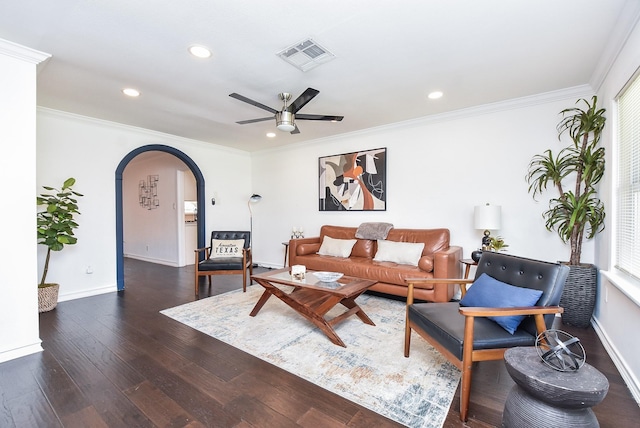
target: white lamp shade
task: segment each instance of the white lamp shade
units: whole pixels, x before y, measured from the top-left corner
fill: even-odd
[[[501,227],[501,206],[497,206],[486,204],[487,205],[477,206],[474,207],[474,226],[476,229],[489,230],[499,230]]]

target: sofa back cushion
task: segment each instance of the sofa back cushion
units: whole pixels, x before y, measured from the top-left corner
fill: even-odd
[[[355,239],[356,227],[349,227],[325,225],[321,227],[320,234],[321,243],[325,236],[327,236],[336,239]],[[355,244],[352,249],[351,256],[358,257],[373,258],[375,253],[374,246],[375,241],[363,239],[357,239]]]
[[[399,229],[393,228],[388,233],[387,240],[391,241],[421,243],[425,244],[422,253],[423,256],[431,256],[436,252],[449,249],[450,243],[450,234],[449,230],[445,228],[433,229]],[[354,239],[358,227],[351,227],[328,225],[322,225],[320,232],[320,239],[326,236],[338,239]],[[375,256],[377,249],[376,241],[362,239],[358,239],[352,250],[351,256],[360,257],[372,258]]]
[[[444,228],[436,229],[399,229],[393,228],[389,233],[386,240],[393,241],[419,243],[424,243],[425,245],[422,254],[424,256],[433,254],[439,251],[448,249],[450,245],[450,234],[449,230]]]

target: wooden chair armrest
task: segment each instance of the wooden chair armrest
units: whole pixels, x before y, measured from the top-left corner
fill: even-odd
[[[210,251],[211,247],[202,247],[204,248],[199,248],[194,250],[195,257],[195,261],[196,269],[200,261],[201,255],[201,254],[204,250],[205,254],[205,255],[204,259],[208,259],[210,256]]]
[[[467,289],[467,285],[473,283],[473,279],[444,278],[408,278],[404,280],[408,284],[407,299],[407,304],[413,304],[414,286],[418,286],[414,288],[421,288],[420,285],[423,284],[434,284],[435,288],[439,286],[438,284],[443,284],[447,285],[452,284],[459,284],[463,298],[466,293]]]
[[[535,314],[543,315],[548,314],[563,313],[563,307],[555,306],[542,307],[538,306],[534,307],[521,307],[499,308],[477,307],[467,307],[461,306],[459,309],[460,314],[467,316],[478,317],[501,316],[526,315],[537,315]]]
[[[473,283],[473,279],[446,278],[408,278],[404,281],[408,283],[419,284],[439,283],[456,284],[468,284]]]

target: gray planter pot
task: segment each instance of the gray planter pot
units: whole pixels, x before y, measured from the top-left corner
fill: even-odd
[[[569,325],[584,328],[589,326],[594,309],[596,300],[597,284],[597,266],[589,264],[583,264],[578,266],[569,266],[570,270],[560,301],[560,306],[564,308],[564,312],[562,315],[562,323]]]

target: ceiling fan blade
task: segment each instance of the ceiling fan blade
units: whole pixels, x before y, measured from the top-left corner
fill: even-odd
[[[271,120],[275,119],[274,118],[272,115],[271,117],[267,117],[254,119],[239,121],[235,123],[239,124],[246,124],[264,121]]]
[[[311,88],[307,88],[300,96],[287,107],[287,110],[295,114],[299,110],[316,96],[318,95],[319,91],[315,89]]]
[[[296,119],[307,120],[331,121],[341,121],[345,117],[343,116],[326,115],[304,114],[296,114]]]
[[[252,105],[270,112],[274,114],[278,112],[278,111],[270,107],[256,101],[255,101],[243,96],[236,93],[233,93],[229,95],[231,97]]]
[[[294,124],[295,127],[293,131],[290,132],[290,134],[299,134],[300,132],[297,126],[297,124]]]

